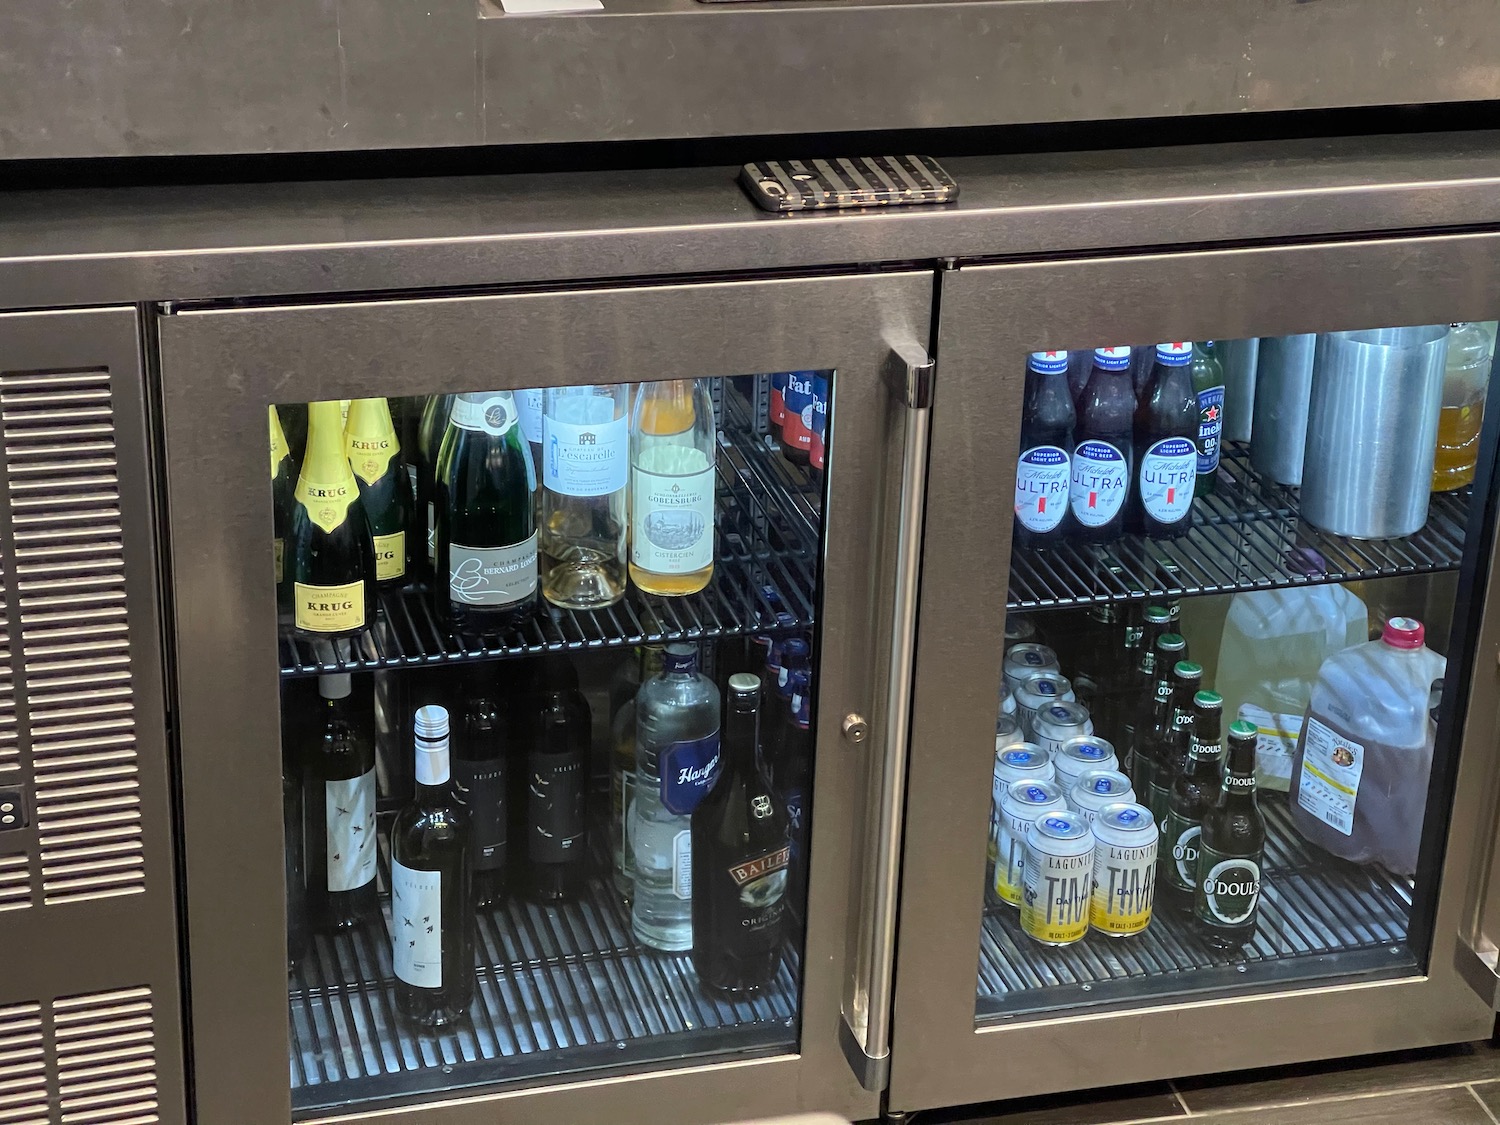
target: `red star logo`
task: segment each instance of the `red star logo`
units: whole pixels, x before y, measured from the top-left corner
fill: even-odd
[[[1207,412],[1207,418],[1211,421],[1216,421],[1220,415],[1220,408],[1217,406],[1211,406]]]

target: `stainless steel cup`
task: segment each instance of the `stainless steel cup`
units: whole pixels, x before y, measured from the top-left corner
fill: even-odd
[[[1281,484],[1296,487],[1302,482],[1307,423],[1317,337],[1313,333],[1283,337],[1266,337],[1261,340],[1256,374],[1254,420],[1250,451],[1251,463],[1257,472]]]
[[[1315,526],[1338,535],[1371,539],[1407,536],[1421,529],[1427,517],[1446,358],[1448,327],[1435,325],[1327,334],[1319,337],[1309,410],[1300,508],[1302,517]]]
[[[1223,441],[1246,442],[1251,440],[1255,390],[1260,342],[1258,338],[1222,340],[1216,344],[1225,377],[1225,392]]]

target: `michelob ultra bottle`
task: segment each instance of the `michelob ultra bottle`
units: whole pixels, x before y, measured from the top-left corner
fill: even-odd
[[[1028,359],[1015,490],[1015,544],[1025,546],[1044,546],[1061,540],[1067,531],[1075,407],[1067,385],[1068,353],[1063,351],[1033,352]]]
[[[1199,406],[1190,368],[1193,357],[1192,343],[1176,342],[1157,345],[1154,367],[1135,412],[1134,422],[1137,458],[1135,495],[1137,516],[1145,533],[1155,539],[1174,539],[1188,531],[1198,469]]]
[[[1070,509],[1077,526],[1075,536],[1086,542],[1112,542],[1122,533],[1134,472],[1135,450],[1133,432],[1133,418],[1136,404],[1130,376],[1130,348],[1123,346],[1095,349],[1093,368],[1078,405],[1076,433],[1070,468]]]

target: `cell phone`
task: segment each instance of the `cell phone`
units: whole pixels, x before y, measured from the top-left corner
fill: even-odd
[[[858,208],[950,203],[958,197],[958,185],[936,160],[928,156],[890,156],[756,162],[743,165],[740,175],[741,184],[756,204],[767,211],[784,212],[841,208]]]

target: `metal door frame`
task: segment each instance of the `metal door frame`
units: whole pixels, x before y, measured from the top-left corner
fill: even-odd
[[[1008,580],[1015,466],[1025,355],[1031,350],[1174,338],[1231,338],[1489,318],[1500,304],[1500,234],[1482,233],[960,268],[943,276],[932,458],[925,539],[897,975],[890,1107],[906,1110],[1488,1037],[1494,1015],[1455,968],[1473,875],[1489,845],[1488,796],[1500,763],[1495,762],[1497,669],[1500,612],[1483,600],[1500,570],[1493,543],[1480,553],[1471,605],[1484,607],[1468,705],[1454,709],[1464,722],[1428,975],[1398,979],[1312,981],[1254,995],[1148,1001],[1127,1009],[1046,1017],[1020,1016],[976,1029],[975,1007],[993,731]]]
[[[263,429],[266,406],[276,401],[435,393],[468,386],[521,387],[822,368],[835,368],[824,557],[818,740],[800,1053],[717,1063],[691,1060],[678,1067],[590,1080],[587,1073],[490,1093],[444,1094],[432,1102],[318,1118],[343,1121],[397,1120],[446,1125],[510,1122],[609,1125],[633,1116],[682,1125],[822,1109],[861,1119],[878,1113],[878,1095],[861,1088],[841,1047],[841,1000],[855,989],[867,924],[860,889],[872,880],[858,864],[877,820],[864,795],[888,774],[886,664],[869,659],[896,635],[891,556],[901,510],[902,441],[910,413],[883,386],[906,369],[891,349],[926,352],[934,277],[929,270],[879,274],[180,311],[159,318],[177,640],[191,997],[198,1121],[208,1125],[287,1120],[289,1114],[277,654]],[[857,746],[840,733],[847,714],[868,716],[870,736]]]

